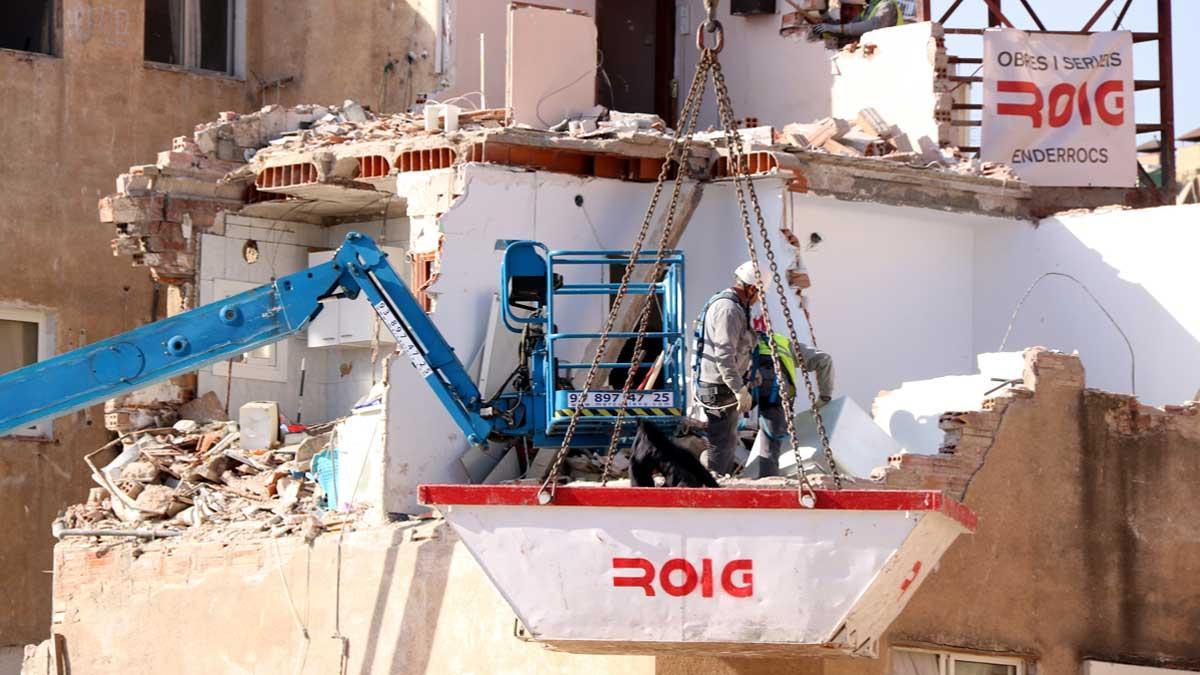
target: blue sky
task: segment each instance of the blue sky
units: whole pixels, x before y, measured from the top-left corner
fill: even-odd
[[[1200,72],[1196,69],[1200,61],[1200,0],[1172,0],[1174,83],[1176,136],[1200,126]],[[1080,30],[1101,4],[1102,0],[1029,0],[1048,30]],[[1120,28],[1129,30],[1152,32],[1156,30],[1157,0],[1133,0]],[[965,0],[947,22],[947,27],[978,27],[986,24],[986,3],[982,0]],[[1155,79],[1158,73],[1157,42],[1135,44],[1134,53],[1135,78]],[[1135,100],[1135,114],[1139,123],[1158,123],[1159,100],[1156,89],[1137,93]],[[946,36],[949,53],[962,56],[979,56],[982,50],[981,40],[976,36]],[[1006,17],[1018,28],[1037,29],[1032,20],[1018,0],[1008,0],[1002,3]],[[1115,0],[1092,30],[1110,30],[1125,0]],[[934,19],[940,18],[953,0],[932,0]],[[1139,137],[1139,142],[1148,140],[1158,134],[1146,134]]]

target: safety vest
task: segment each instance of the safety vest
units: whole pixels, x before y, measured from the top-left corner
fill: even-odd
[[[736,293],[729,288],[710,297],[701,310],[694,323],[692,362],[692,373],[693,383],[699,385],[700,367],[701,361],[705,346],[705,322],[708,310],[713,303],[720,299],[729,299],[736,303],[746,311],[748,326],[750,321],[749,312],[742,304]]]
[[[774,340],[777,346],[778,357],[781,364],[787,372],[789,380],[792,384],[796,381],[794,356],[791,347],[790,338],[772,332],[771,336]],[[760,334],[757,349],[758,354],[770,358],[771,354],[771,348],[767,338],[766,334]]]
[[[771,391],[756,394],[760,399],[765,394],[770,401],[777,401],[780,396],[794,397],[796,377],[795,368],[795,359],[789,338],[775,333],[771,333],[776,344],[779,360],[787,375],[786,380],[776,377],[772,378]],[[754,368],[772,369],[770,344],[765,333],[759,333]]]
[[[867,12],[866,19],[870,19],[874,17],[885,3],[890,3],[895,6],[897,18],[896,26],[904,25],[904,19],[903,12],[897,0],[874,0]]]

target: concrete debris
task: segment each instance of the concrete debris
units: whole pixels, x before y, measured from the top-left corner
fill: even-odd
[[[227,421],[228,417],[221,402],[215,392],[209,391],[203,395],[182,405],[178,411],[181,418],[204,424],[214,421]]]
[[[312,455],[329,447],[330,433],[289,433],[286,439],[298,442],[277,449],[241,447],[239,426],[237,422],[182,420],[170,427],[132,433],[123,440],[124,447],[118,458],[102,469],[101,487],[90,489],[86,502],[68,507],[55,522],[56,531],[133,530],[144,528],[147,522],[162,526],[159,530],[169,536],[186,531],[250,523],[253,531],[278,536],[299,532],[310,538],[321,532],[324,495],[310,473]]]
[[[902,131],[890,124],[873,108],[863,108],[853,121],[831,117],[809,123],[794,123],[786,125],[776,137],[779,143],[778,149],[789,151],[801,150],[827,153],[847,157],[872,157],[904,164],[911,167],[937,170],[966,176],[985,177],[1005,181],[1019,181],[1009,166],[992,162],[982,162],[961,152],[955,147],[938,148],[930,146],[917,150],[910,147]]]

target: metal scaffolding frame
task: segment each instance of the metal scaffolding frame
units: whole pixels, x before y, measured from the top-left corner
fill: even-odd
[[[1156,79],[1135,81],[1135,91],[1159,89],[1159,118],[1157,122],[1136,124],[1137,133],[1160,132],[1160,160],[1163,186],[1159,190],[1139,162],[1138,171],[1144,189],[1158,192],[1158,202],[1173,203],[1176,191],[1175,170],[1175,139],[1173,77],[1171,0],[1151,0],[1157,4],[1157,30],[1153,32],[1133,32],[1133,43],[1156,41],[1158,45],[1158,74]],[[1097,8],[1080,30],[1048,30],[1033,6],[1040,0],[1016,0],[1039,29],[1028,32],[1087,35],[1097,31],[1092,30],[1106,12],[1117,0],[1101,0]],[[964,0],[954,0],[937,21],[948,35],[983,35],[984,27],[949,28],[944,25],[961,6]],[[988,11],[988,27],[1014,27],[1004,12],[1004,0],[971,0],[986,4]],[[1117,17],[1110,30],[1118,30],[1134,0],[1124,0]],[[932,0],[920,0],[919,20],[932,20]],[[954,75],[949,78],[957,83],[982,83],[983,77],[976,75]],[[982,58],[949,56],[949,62],[953,64],[982,64]],[[982,105],[975,103],[954,103],[953,110],[982,110]],[[981,120],[952,120],[953,126],[968,127],[980,127]],[[978,152],[980,148],[967,146],[961,150]]]

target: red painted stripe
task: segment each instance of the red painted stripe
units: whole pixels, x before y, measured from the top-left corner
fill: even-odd
[[[804,509],[799,503],[797,490],[790,488],[734,488],[712,489],[606,487],[558,487],[553,506],[664,508]],[[975,530],[976,516],[967,507],[938,491],[892,490],[816,490],[816,509],[869,510],[886,511],[907,510],[940,512],[956,520],[970,530]],[[537,506],[538,485],[423,485],[418,488],[421,503],[432,506],[455,505],[484,506]]]

